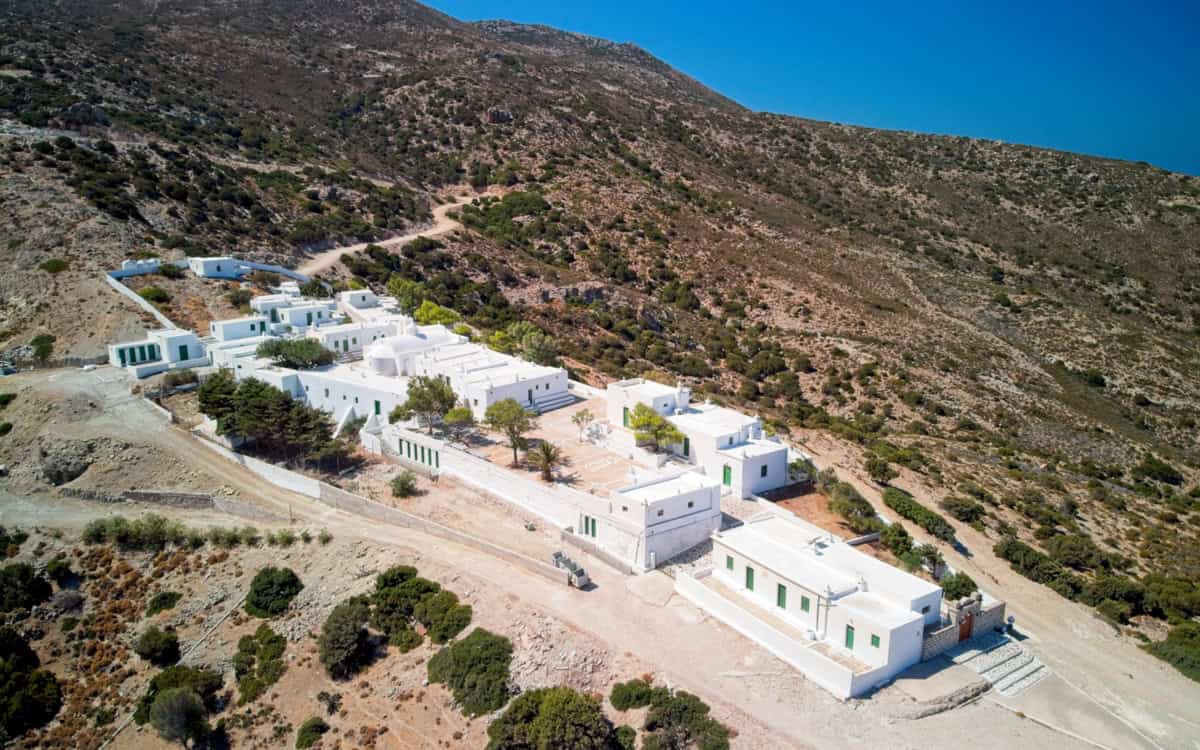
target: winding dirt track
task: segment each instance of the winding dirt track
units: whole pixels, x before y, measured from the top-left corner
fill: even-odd
[[[368,243],[361,243],[335,248],[321,253],[311,258],[297,269],[301,273],[310,276],[326,271],[336,265],[344,254],[355,254],[361,252],[370,244],[386,248],[405,244],[419,237],[433,237],[443,235],[461,228],[463,224],[449,216],[449,212],[457,209],[477,198],[487,195],[499,195],[495,189],[480,193],[471,193],[455,197],[452,201],[433,207],[433,224],[416,231],[384,240]]]

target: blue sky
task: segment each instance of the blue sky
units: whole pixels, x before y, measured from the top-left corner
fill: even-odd
[[[551,26],[638,45],[709,86],[752,109],[860,125],[988,138],[1134,160],[1200,176],[1200,0],[1126,2],[1062,0],[985,3],[974,1],[909,3],[864,1],[854,2],[655,0],[425,0],[434,7],[462,20],[501,18]]]

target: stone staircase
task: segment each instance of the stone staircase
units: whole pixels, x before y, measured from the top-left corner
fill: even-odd
[[[1036,657],[1026,652],[1020,644],[1003,634],[991,633],[950,648],[945,654],[952,662],[966,666],[989,682],[999,694],[1009,697],[1014,697],[1051,674],[1050,669]]]
[[[572,394],[568,392],[561,393],[547,396],[540,400],[535,400],[533,410],[540,414],[572,404],[576,401],[576,397]]]

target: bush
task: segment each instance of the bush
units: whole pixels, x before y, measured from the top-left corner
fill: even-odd
[[[39,662],[38,658],[22,636],[14,629],[8,626],[0,628],[0,697],[0,740],[12,740],[30,730],[48,723],[60,710],[62,703],[61,689],[56,678],[49,672],[37,669]]]
[[[16,399],[17,393],[0,393],[0,410],[2,410],[12,403]]]
[[[392,633],[389,639],[389,644],[398,648],[401,653],[406,653],[418,647],[423,642],[423,637],[414,629],[410,627],[406,627],[397,630]]]
[[[238,705],[242,705],[258,698],[283,675],[285,668],[282,656],[286,648],[286,638],[274,632],[266,623],[260,625],[253,635],[244,636],[239,640],[237,652],[233,660],[235,675],[238,681],[239,695]]]
[[[855,533],[864,534],[879,530],[882,524],[873,506],[849,483],[834,480],[824,482],[825,491],[830,497],[830,510],[844,517],[850,527]]]
[[[928,532],[937,538],[947,542],[953,543],[955,539],[955,533],[953,527],[940,515],[917,502],[907,493],[892,486],[884,490],[883,497],[885,504],[904,518],[916,523]]]
[[[175,664],[180,659],[180,649],[176,633],[170,630],[165,631],[152,625],[138,638],[133,647],[136,654],[147,661],[158,666],[169,666]]]
[[[568,687],[564,686],[532,690],[517,697],[500,717],[488,727],[488,750],[523,750],[527,748],[570,748],[574,750],[609,750],[613,737],[613,729],[597,701]]]
[[[651,685],[643,679],[636,679],[626,682],[614,684],[609,701],[617,710],[623,711],[648,705],[651,697]]]
[[[67,261],[57,258],[52,258],[40,264],[39,268],[44,271],[51,274],[57,274],[66,270],[69,266]]]
[[[317,538],[319,543],[322,545],[326,545],[330,543],[333,539],[333,535],[326,529],[322,529],[319,533]]]
[[[695,746],[703,750],[729,750],[729,730],[709,716],[709,706],[692,694],[682,691],[671,694],[664,690],[655,690],[645,724],[645,730],[651,734],[643,738],[643,748],[686,748]]]
[[[190,369],[168,371],[162,378],[162,386],[166,388],[172,388],[181,385],[189,384],[198,382],[198,375],[194,370]]]
[[[45,568],[45,573],[57,584],[61,587],[72,578],[75,576],[66,560],[61,556],[57,556],[48,562]]]
[[[1036,582],[1045,584],[1067,598],[1076,599],[1084,589],[1082,582],[1059,563],[1039,551],[1016,539],[1005,539],[994,546],[993,551],[999,557],[1009,562],[1014,570]]]
[[[395,477],[391,482],[391,490],[394,497],[403,498],[407,498],[417,494],[418,490],[417,477],[411,470],[404,470],[401,474]]]
[[[330,727],[324,720],[319,717],[311,717],[302,723],[297,733],[295,745],[296,750],[304,750],[310,747],[318,741],[323,735],[329,731]]]
[[[1173,627],[1164,641],[1145,645],[1148,652],[1172,665],[1184,675],[1195,681],[1200,682],[1200,623],[1184,622]]]
[[[216,704],[216,695],[223,683],[221,675],[210,670],[176,665],[167,668],[151,679],[146,692],[140,700],[134,714],[134,722],[140,725],[149,721],[152,706],[157,696],[166,690],[183,687],[192,690],[201,698],[207,710],[212,710]]]
[[[40,334],[29,341],[33,351],[33,355],[36,360],[41,361],[47,360],[53,352],[54,344],[56,340],[55,336],[48,334]]]
[[[470,635],[442,649],[428,661],[429,681],[447,684],[466,717],[473,717],[497,710],[507,703],[507,684],[509,679],[512,654],[512,646],[509,640],[477,627]]]
[[[183,525],[156,514],[150,514],[131,521],[121,516],[117,516],[91,521],[85,526],[82,537],[85,542],[93,544],[108,542],[113,543],[125,550],[138,551],[157,551],[163,549],[170,544],[179,545],[188,541],[188,529]]]
[[[9,563],[0,568],[0,613],[28,609],[47,600],[52,592],[49,582],[35,572],[32,566],[26,563]]]
[[[986,511],[985,507],[977,501],[962,497],[949,497],[940,502],[940,507],[952,517],[962,522],[971,523],[980,519],[985,515]]]
[[[977,585],[971,577],[965,573],[961,572],[957,572],[949,575],[944,576],[940,583],[944,593],[944,597],[951,601],[956,601],[972,594],[978,589]]]
[[[366,663],[368,656],[368,637],[366,625],[371,610],[363,598],[353,598],[336,606],[324,624],[318,641],[320,659],[329,675],[335,679],[345,679],[351,677]]]
[[[291,600],[303,589],[303,585],[294,572],[287,568],[266,567],[259,571],[252,581],[244,606],[246,612],[257,617],[268,618],[276,616],[286,611]]]
[[[275,365],[292,369],[309,369],[331,364],[335,357],[334,353],[327,349],[314,339],[303,338],[301,339],[276,339],[261,343],[257,350],[257,356],[271,359]]]
[[[436,583],[420,577],[408,579],[397,585],[377,590],[372,598],[374,606],[370,621],[374,627],[390,635],[398,630],[408,627],[417,607],[424,600],[440,592],[440,586]]]
[[[178,687],[164,690],[159,693],[151,706],[149,718],[151,724],[163,739],[187,745],[188,741],[199,742],[210,732],[206,720],[207,712],[202,699],[194,690],[186,687]]]
[[[148,286],[141,289],[138,293],[140,297],[149,302],[157,304],[170,302],[171,297],[167,292],[161,288],[156,286]]]
[[[0,422],[0,437],[4,436],[8,434],[12,431],[13,427],[12,422]]]
[[[459,604],[457,596],[451,591],[441,591],[421,599],[413,608],[413,616],[426,627],[432,641],[437,644],[443,644],[463,630],[470,622],[472,611],[470,607]]]
[[[417,573],[417,568],[406,565],[397,565],[393,566],[377,576],[375,584],[377,592],[390,588],[394,588],[407,581],[416,577]]]
[[[635,750],[636,742],[636,730],[632,727],[628,725],[622,725],[616,728],[615,735],[616,746],[622,750]]]
[[[28,534],[18,529],[8,530],[4,526],[0,526],[0,558],[7,557],[12,557],[19,553],[20,546],[28,539]]]
[[[913,549],[913,542],[912,538],[905,528],[900,523],[892,523],[883,528],[880,539],[882,544],[898,558]]]

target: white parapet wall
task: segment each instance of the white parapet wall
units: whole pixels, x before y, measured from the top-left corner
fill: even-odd
[[[675,589],[684,598],[796,669],[840,700],[844,700],[865,694],[885,680],[883,668],[857,673],[848,667],[825,656],[814,648],[815,643],[803,641],[786,635],[735,602],[708,588],[701,579],[711,571],[704,571],[699,578],[681,570],[676,572]]]

